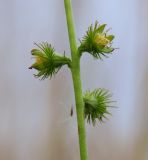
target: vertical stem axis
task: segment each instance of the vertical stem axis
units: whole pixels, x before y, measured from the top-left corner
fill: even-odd
[[[71,70],[73,81],[75,96],[76,105],[77,117],[78,130],[79,140],[80,154],[81,160],[88,160],[87,146],[86,139],[85,121],[84,116],[84,104],[83,99],[81,82],[80,69],[80,57],[78,53],[77,43],[76,42],[74,24],[72,11],[71,0],[64,0],[66,16],[68,29],[69,38],[70,44],[72,61]]]

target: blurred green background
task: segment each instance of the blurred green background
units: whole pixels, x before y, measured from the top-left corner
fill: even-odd
[[[34,60],[31,57],[30,50],[34,47],[33,43],[37,42],[47,41],[52,44],[58,52],[65,53],[70,57],[70,53],[64,7],[62,0],[0,0],[0,160],[79,160],[79,152],[77,132],[76,115],[74,109],[74,116],[70,117],[71,106],[75,107],[71,76],[69,70],[65,67],[51,80],[40,81],[32,76],[35,71],[27,70]],[[72,0],[78,40],[83,36],[89,25],[97,20],[101,23],[108,23],[108,28],[112,27],[111,33],[117,36],[113,46],[121,48],[115,51],[113,55],[103,61],[95,60],[86,53],[81,60],[81,71],[83,86],[83,90],[99,88],[106,88],[110,90],[114,93],[113,99],[117,101],[116,105],[118,109],[110,109],[113,115],[103,124],[98,124],[95,128],[87,124],[87,136],[90,160],[148,160],[148,96],[148,43],[147,39],[148,35],[148,0],[143,0]]]

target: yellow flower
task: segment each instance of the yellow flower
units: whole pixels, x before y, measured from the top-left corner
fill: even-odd
[[[111,43],[115,37],[114,35],[109,35],[108,36],[107,31],[104,31],[106,26],[106,24],[99,25],[97,21],[94,26],[92,25],[89,27],[86,33],[83,38],[80,42],[81,43],[78,49],[81,56],[83,54],[81,53],[87,52],[94,56],[94,58],[100,58],[101,60],[101,56],[106,56],[107,58],[107,54],[112,53],[114,50],[114,48],[112,48],[112,43]]]
[[[95,43],[98,45],[105,46],[110,43],[110,39],[109,41],[104,35],[98,34],[95,36]]]

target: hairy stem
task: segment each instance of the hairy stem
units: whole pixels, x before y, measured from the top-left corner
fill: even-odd
[[[73,81],[75,96],[76,108],[77,114],[77,118],[78,130],[79,140],[80,154],[81,160],[88,160],[87,148],[86,139],[85,121],[84,116],[84,104],[83,100],[81,83],[80,70],[80,57],[78,53],[77,43],[76,42],[74,25],[72,11],[71,0],[64,0],[65,6],[65,10],[66,14],[67,22],[69,37],[71,52],[72,61],[71,70]]]

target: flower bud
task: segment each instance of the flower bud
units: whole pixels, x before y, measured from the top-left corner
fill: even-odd
[[[32,49],[31,52],[35,59],[35,63],[33,63],[29,69],[35,69],[39,72],[38,73],[34,75],[37,77],[41,77],[41,79],[44,79],[50,77],[50,78],[59,71],[59,70],[62,66],[67,64],[69,68],[71,62],[70,59],[64,56],[60,56],[55,53],[54,48],[53,48],[47,43],[43,43],[38,45],[36,44],[38,48],[39,49]]]
[[[81,56],[83,52],[87,52],[94,56],[96,58],[101,58],[101,55],[106,56],[108,55],[106,54],[113,52],[114,50],[115,49],[111,47],[111,42],[113,41],[114,37],[113,35],[107,35],[107,31],[106,33],[104,30],[106,26],[106,24],[100,25],[99,26],[97,22],[96,21],[94,28],[92,25],[89,27],[87,32],[86,33],[86,34],[80,42],[81,43],[79,47],[79,52]]]

